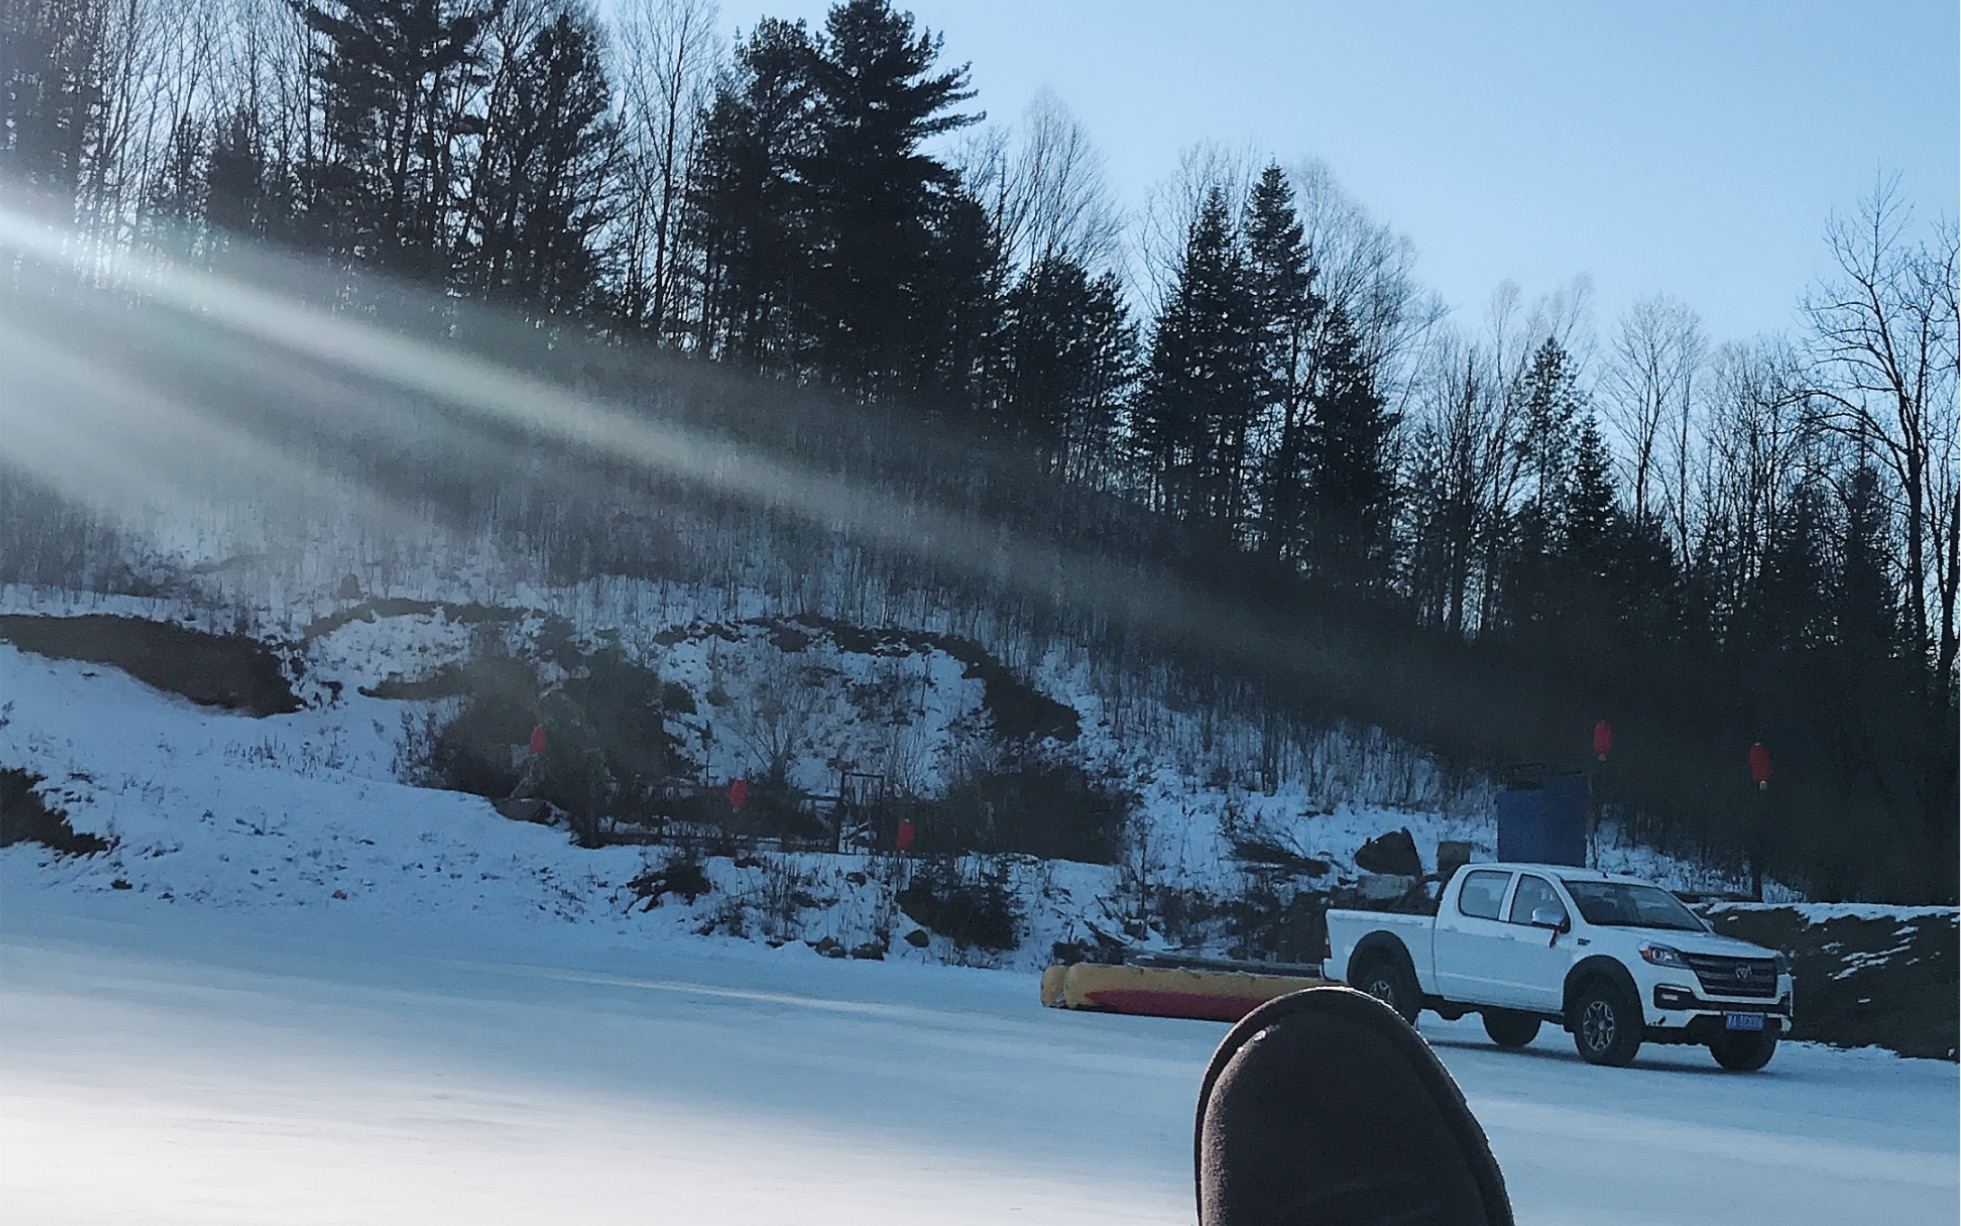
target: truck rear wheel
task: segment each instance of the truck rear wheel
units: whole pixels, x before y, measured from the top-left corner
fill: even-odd
[[[1618,986],[1606,979],[1597,979],[1583,988],[1573,1006],[1570,1022],[1577,1050],[1583,1059],[1594,1064],[1622,1067],[1632,1063],[1643,1039],[1644,1022],[1638,1006],[1627,999]]]
[[[1734,1071],[1756,1071],[1762,1069],[1770,1060],[1776,1048],[1778,1036],[1769,1031],[1746,1032],[1726,1032],[1708,1045],[1712,1055],[1723,1068]]]
[[[1365,963],[1360,974],[1350,981],[1360,990],[1386,1003],[1413,1026],[1421,1007],[1419,988],[1410,972],[1395,958],[1386,954],[1376,954]]]
[[[1511,1010],[1487,1009],[1482,1012],[1482,1022],[1487,1035],[1499,1046],[1505,1048],[1520,1048],[1530,1043],[1538,1032],[1542,1021],[1536,1016]]]

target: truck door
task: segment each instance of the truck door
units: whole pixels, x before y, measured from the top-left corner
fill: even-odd
[[[1494,969],[1501,951],[1508,941],[1507,926],[1501,917],[1514,874],[1506,870],[1467,870],[1453,906],[1440,909],[1434,931],[1434,968],[1438,994],[1449,1000],[1471,1003],[1507,1003],[1495,994],[1501,988]]]
[[[1570,936],[1531,923],[1535,912],[1551,911],[1561,918],[1568,918],[1568,910],[1550,881],[1531,873],[1521,873],[1506,912],[1504,939],[1497,944],[1493,964],[1503,997],[1515,1006],[1554,1013],[1560,1009],[1565,972],[1572,964]]]

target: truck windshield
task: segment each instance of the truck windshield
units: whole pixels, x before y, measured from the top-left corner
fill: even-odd
[[[1562,879],[1584,919],[1593,925],[1638,927],[1701,932],[1708,931],[1702,922],[1672,895],[1657,887],[1627,883]]]

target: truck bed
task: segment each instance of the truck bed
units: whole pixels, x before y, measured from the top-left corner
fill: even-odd
[[[1433,991],[1431,954],[1433,947],[1435,921],[1432,915],[1331,908],[1326,914],[1328,952],[1321,971],[1327,979],[1346,982],[1348,962],[1358,942],[1370,932],[1393,931],[1402,939],[1414,962],[1420,989]]]

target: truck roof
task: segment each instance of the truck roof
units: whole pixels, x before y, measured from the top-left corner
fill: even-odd
[[[1499,870],[1504,871],[1529,870],[1568,879],[1619,882],[1654,886],[1656,883],[1637,877],[1568,865],[1528,862],[1473,862],[1464,866],[1466,870]]]

